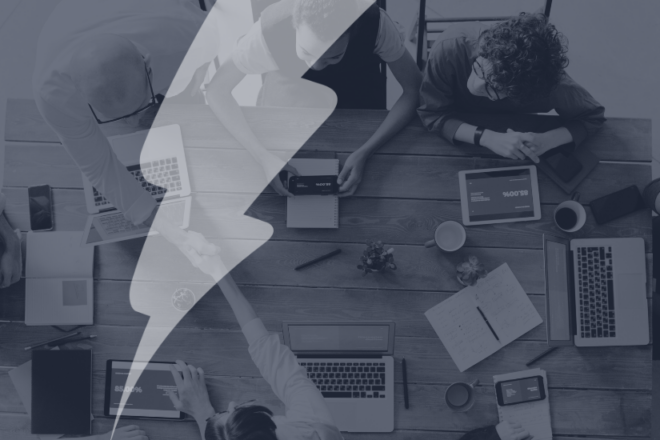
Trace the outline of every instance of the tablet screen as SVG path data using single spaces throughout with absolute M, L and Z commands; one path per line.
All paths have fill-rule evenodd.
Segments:
M 518 169 L 514 170 L 507 170 L 469 173 L 465 174 L 469 218 L 471 222 L 476 222 L 509 219 L 518 219 L 534 217 L 534 201 L 532 185 L 532 177 L 530 169 Z
M 169 367 L 170 363 L 148 363 L 133 389 L 122 414 L 126 416 L 141 417 L 168 418 L 176 419 L 181 418 L 181 412 L 175 410 L 167 392 L 178 390 Z M 106 399 L 106 409 L 107 415 L 116 415 L 118 410 L 124 388 L 132 363 L 128 361 L 112 361 L 106 373 L 111 377 L 107 380 Z

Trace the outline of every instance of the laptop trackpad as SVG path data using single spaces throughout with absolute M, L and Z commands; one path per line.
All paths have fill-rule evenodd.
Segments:
M 615 284 L 615 292 L 619 292 L 619 300 L 616 305 L 625 308 L 639 308 L 640 304 L 646 302 L 646 281 L 642 275 L 636 274 L 617 274 Z
M 347 402 L 343 399 L 340 401 L 332 399 L 325 399 L 335 422 L 341 431 L 359 431 L 359 426 L 358 409 L 354 403 Z

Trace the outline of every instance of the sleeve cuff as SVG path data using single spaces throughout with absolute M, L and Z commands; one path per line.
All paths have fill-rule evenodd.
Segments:
M 442 126 L 442 136 L 450 142 L 455 145 L 454 137 L 458 129 L 463 123 L 463 122 L 457 119 L 447 119 Z
M 587 129 L 584 126 L 582 122 L 576 121 L 568 121 L 565 126 L 570 132 L 574 142 L 575 146 L 579 146 L 586 139 L 588 135 Z
M 157 206 L 157 202 L 153 198 L 151 194 L 145 191 L 142 191 L 143 194 L 136 200 L 124 214 L 126 219 L 136 225 L 144 223 L 149 217 Z
M 251 346 L 260 339 L 269 334 L 260 318 L 255 318 L 244 325 L 241 329 L 249 345 Z

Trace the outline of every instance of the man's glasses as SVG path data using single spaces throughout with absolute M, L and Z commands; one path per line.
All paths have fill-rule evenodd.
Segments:
M 501 99 L 498 94 L 496 89 L 486 80 L 486 76 L 485 71 L 479 62 L 475 58 L 472 68 L 476 76 L 480 79 L 484 81 L 486 93 L 491 100 L 499 100 Z M 479 68 L 479 72 L 475 67 L 475 64 Z M 495 95 L 491 94 L 491 89 L 494 94 Z
M 159 100 L 153 90 L 149 72 L 149 71 L 145 62 L 145 70 L 149 87 L 151 94 L 151 99 L 149 103 L 145 106 L 141 108 L 130 114 L 120 117 L 105 121 L 101 121 L 96 115 L 92 106 L 88 104 L 89 107 L 94 117 L 99 125 L 114 122 L 131 117 L 140 113 L 152 107 L 161 105 L 162 100 L 162 96 Z

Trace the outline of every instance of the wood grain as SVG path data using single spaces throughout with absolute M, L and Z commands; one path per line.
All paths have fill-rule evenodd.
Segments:
M 359 110 L 336 110 L 314 134 L 313 127 L 317 126 L 322 112 L 306 109 L 285 109 L 247 108 L 243 111 L 251 127 L 264 144 L 275 149 L 288 149 L 293 141 L 299 143 L 311 137 L 303 149 L 310 150 L 351 152 L 362 146 L 387 116 L 387 111 Z M 603 160 L 649 161 L 651 149 L 651 121 L 644 119 L 609 118 L 602 130 L 584 144 Z M 157 119 L 157 125 L 166 125 L 174 123 L 181 125 L 187 145 L 203 147 L 241 148 L 207 107 L 175 105 L 162 106 Z M 413 122 L 381 149 L 382 153 L 455 156 L 475 155 L 492 155 L 489 150 L 468 146 L 454 146 L 435 134 L 427 132 L 416 117 Z M 32 100 L 20 99 L 10 99 L 7 104 L 6 129 L 5 140 L 12 141 L 58 142 L 58 138 L 44 122 Z M 551 116 L 525 115 L 479 115 L 479 124 L 498 131 L 505 131 L 509 127 L 515 130 L 543 132 L 561 125 L 561 119 Z M 108 135 L 126 133 L 126 127 L 119 124 L 109 124 L 102 127 Z

